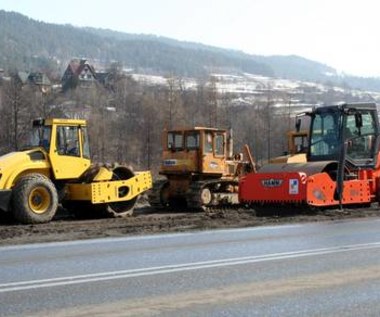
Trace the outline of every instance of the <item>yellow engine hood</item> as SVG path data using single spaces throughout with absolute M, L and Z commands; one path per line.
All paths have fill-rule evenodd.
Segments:
M 36 172 L 44 174 L 49 175 L 50 164 L 45 153 L 39 149 L 30 150 L 23 152 L 12 152 L 2 156 L 0 156 L 0 189 L 10 189 L 13 185 L 14 181 L 19 177 L 26 174 Z

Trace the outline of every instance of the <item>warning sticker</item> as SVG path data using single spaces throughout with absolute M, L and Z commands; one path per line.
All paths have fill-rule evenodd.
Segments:
M 289 182 L 289 193 L 290 195 L 294 195 L 299 194 L 299 183 L 298 179 L 290 179 Z

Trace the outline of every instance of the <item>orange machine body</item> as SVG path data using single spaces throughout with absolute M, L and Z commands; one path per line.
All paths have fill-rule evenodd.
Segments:
M 264 166 L 256 173 L 250 173 L 241 177 L 239 185 L 239 202 L 254 207 L 262 207 L 308 205 L 318 207 L 326 207 L 350 205 L 367 206 L 371 203 L 380 201 L 380 186 L 379 125 L 376 104 L 356 103 L 337 106 L 330 106 L 315 110 L 309 114 L 312 118 L 309 137 L 307 159 L 306 163 L 293 163 L 271 164 Z M 350 130 L 353 134 L 349 135 Z

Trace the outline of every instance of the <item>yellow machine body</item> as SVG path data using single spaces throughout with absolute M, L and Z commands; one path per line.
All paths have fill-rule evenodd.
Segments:
M 86 184 L 87 183 L 71 183 L 67 184 L 67 189 L 68 193 L 67 200 L 84 201 L 89 201 L 93 204 L 107 203 L 112 202 L 118 202 L 132 199 L 151 188 L 152 180 L 150 172 L 138 172 L 135 176 L 127 180 L 107 181 L 99 181 Z
M 50 169 L 51 165 L 44 152 L 40 150 L 29 150 L 31 151 L 19 152 L 12 152 L 6 155 L 0 156 L 0 190 L 6 190 L 11 189 L 17 180 L 21 177 L 29 173 L 39 173 L 44 175 L 50 178 Z M 34 157 L 39 157 L 38 160 L 31 158 Z
M 19 222 L 30 223 L 47 222 L 54 216 L 58 202 L 87 202 L 91 204 L 103 204 L 107 210 L 113 210 L 112 214 L 119 216 L 132 210 L 137 196 L 152 187 L 152 177 L 149 171 L 133 173 L 128 167 L 119 165 L 111 167 L 95 165 L 91 163 L 86 121 L 74 119 L 38 119 L 33 122 L 33 130 L 30 143 L 27 150 L 7 154 L 0 157 L 0 210 L 11 211 Z M 106 204 L 113 203 L 111 207 Z

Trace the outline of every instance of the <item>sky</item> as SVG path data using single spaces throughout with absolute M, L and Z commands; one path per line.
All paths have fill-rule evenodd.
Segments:
M 347 74 L 362 76 L 380 76 L 380 40 L 379 31 L 380 1 L 376 0 L 200 0 L 68 0 L 61 1 L 43 0 L 0 0 L 0 9 L 8 11 L 18 12 L 36 20 L 51 23 L 102 28 L 129 33 L 150 34 L 226 48 L 239 50 L 250 54 L 267 55 L 298 55 L 327 65 Z

